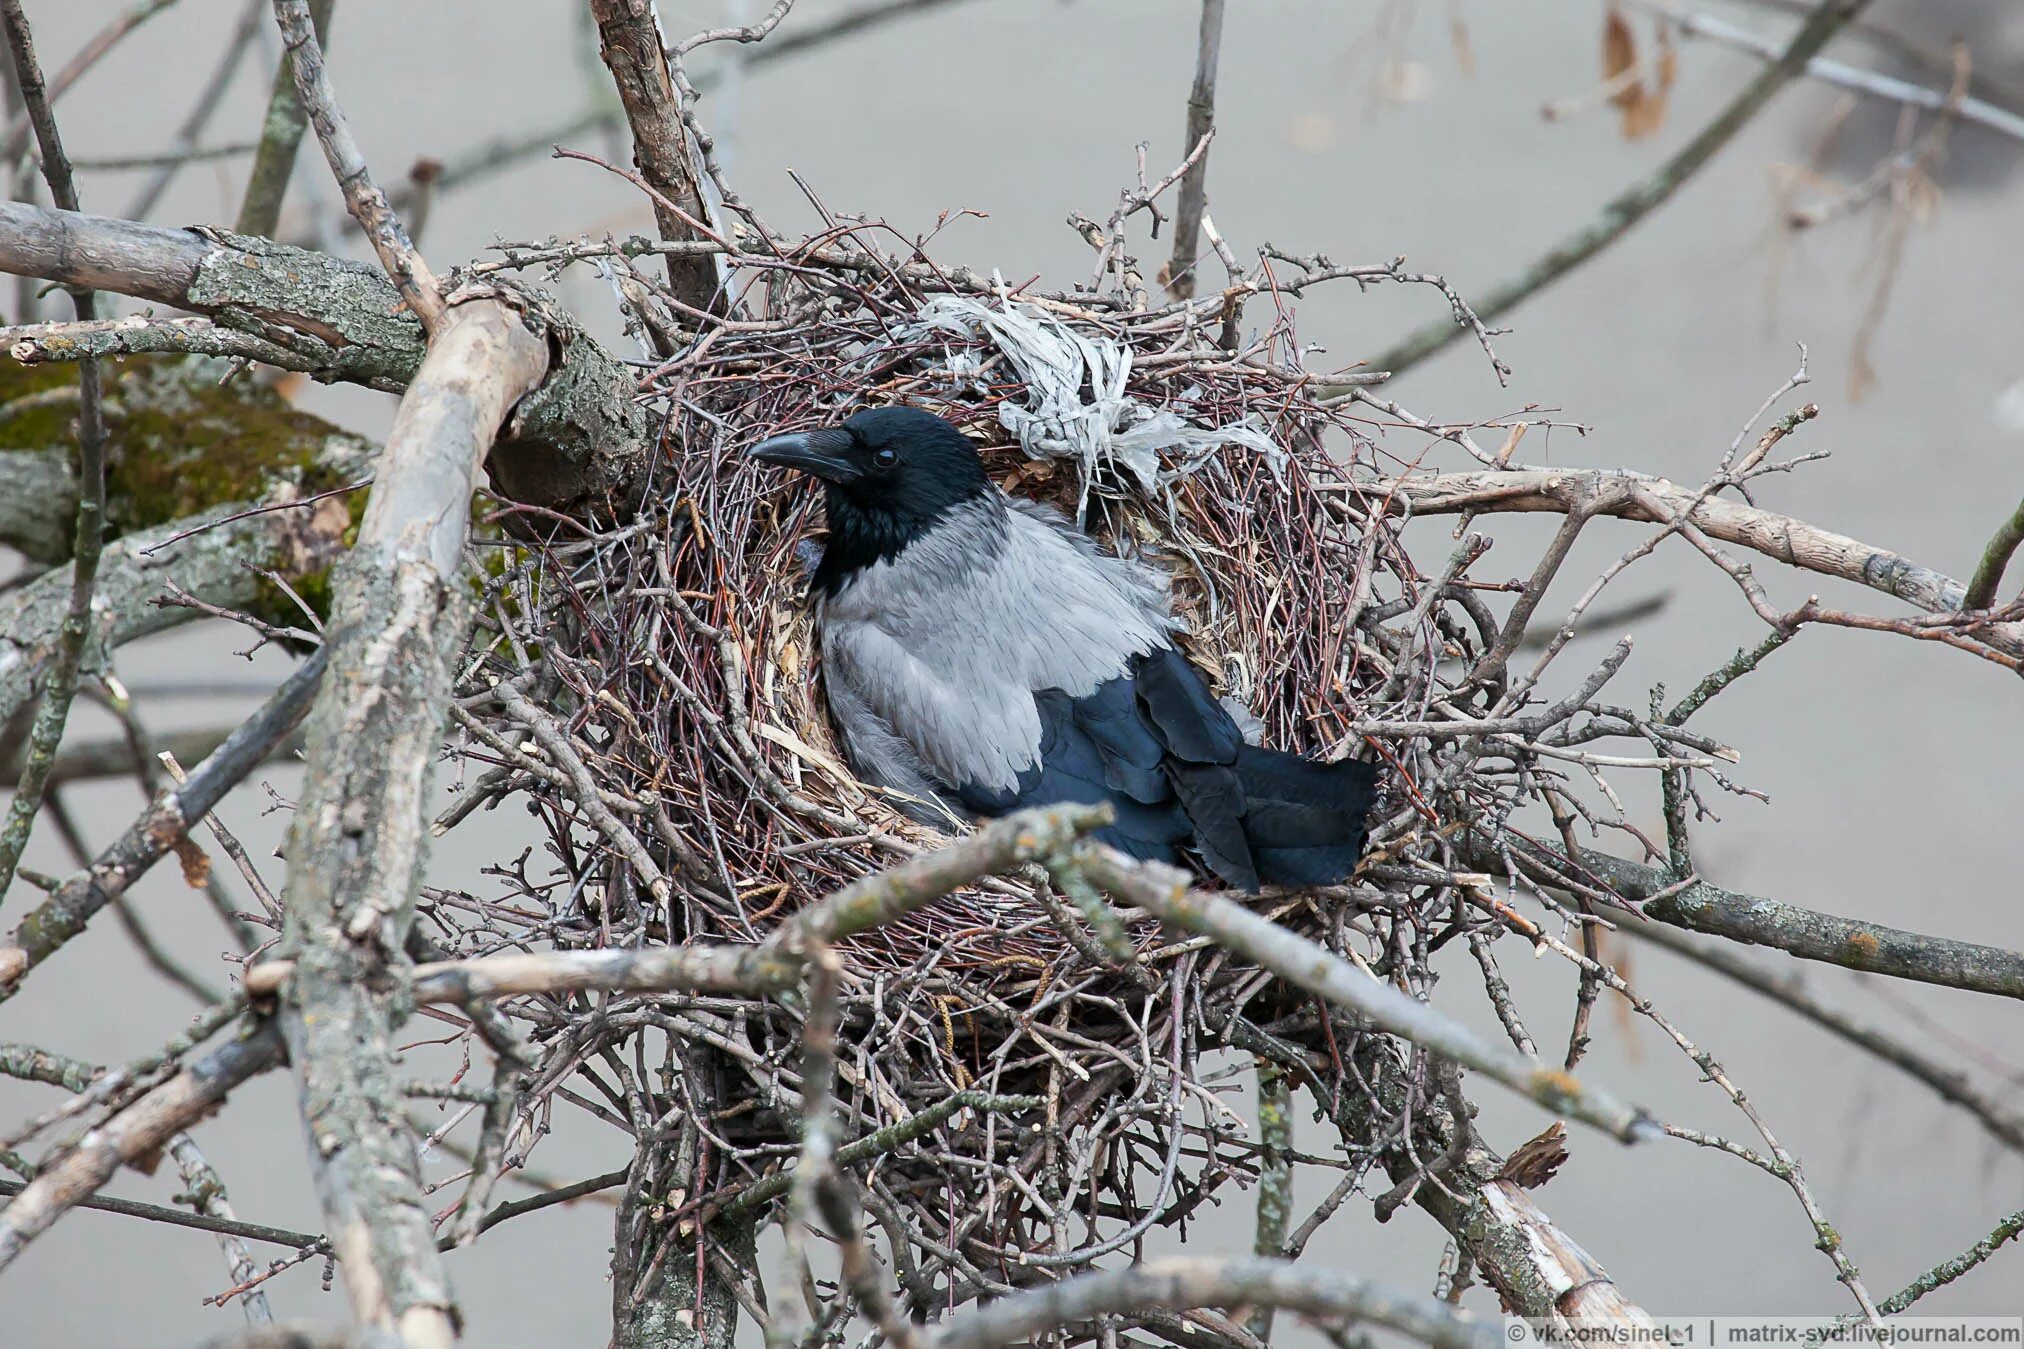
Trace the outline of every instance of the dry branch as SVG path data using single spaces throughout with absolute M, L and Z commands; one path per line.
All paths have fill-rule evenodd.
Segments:
M 702 194 L 667 59 L 665 42 L 652 0 L 591 0 L 590 12 L 597 25 L 601 57 L 610 72 L 632 133 L 634 161 L 652 194 L 655 218 L 662 239 L 679 243 L 710 237 L 710 212 Z M 670 287 L 677 298 L 694 310 L 710 310 L 720 283 L 713 258 L 670 255 L 666 261 Z
M 1870 588 L 1938 616 L 1964 613 L 1966 588 L 1960 581 L 1894 553 L 1769 510 L 1685 489 L 1664 479 L 1625 470 L 1531 469 L 1522 471 L 1450 473 L 1382 480 L 1369 485 L 1369 491 L 1406 500 L 1414 514 L 1525 512 L 1590 512 L 1657 524 L 1668 524 L 1692 506 L 1686 521 L 1711 538 L 1748 548 L 1789 565 Z M 2011 655 L 2024 655 L 2024 622 L 1987 622 L 1963 628 L 1980 641 Z
M 214 1110 L 236 1085 L 282 1062 L 283 1040 L 275 1028 L 267 1024 L 245 1037 L 219 1047 L 87 1134 L 76 1147 L 45 1168 L 0 1213 L 0 1269 L 6 1268 L 25 1246 L 70 1209 L 96 1192 L 123 1165 L 151 1157 L 181 1132 Z
M 321 650 L 298 669 L 251 719 L 243 723 L 183 781 L 162 792 L 144 813 L 89 868 L 78 873 L 26 916 L 0 947 L 0 1002 L 13 995 L 28 972 L 84 930 L 87 923 L 107 904 L 112 903 L 188 833 L 239 782 L 270 755 L 275 745 L 288 736 L 305 714 L 325 670 Z

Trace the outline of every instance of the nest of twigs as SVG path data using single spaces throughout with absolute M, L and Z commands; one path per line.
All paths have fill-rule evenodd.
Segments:
M 702 325 L 674 356 L 643 363 L 642 397 L 661 422 L 664 461 L 646 501 L 625 526 L 503 546 L 480 625 L 487 655 L 524 695 L 516 710 L 477 682 L 458 714 L 469 765 L 458 815 L 523 792 L 548 837 L 500 874 L 509 893 L 497 900 L 438 892 L 436 911 L 466 951 L 537 942 L 566 948 L 763 939 L 788 914 L 844 884 L 946 841 L 851 776 L 825 715 L 804 579 L 821 524 L 817 494 L 744 460 L 757 440 L 880 404 L 916 402 L 967 429 L 1007 491 L 1058 502 L 1115 550 L 1149 557 L 1172 576 L 1195 660 L 1260 722 L 1264 742 L 1325 757 L 1382 757 L 1387 785 L 1364 873 L 1350 886 L 1261 898 L 1264 913 L 1341 951 L 1357 945 L 1405 987 L 1423 988 L 1434 931 L 1463 922 L 1442 803 L 1480 801 L 1494 824 L 1538 787 L 1487 759 L 1436 765 L 1424 740 L 1360 733 L 1374 719 L 1489 706 L 1504 684 L 1462 687 L 1496 626 L 1470 585 L 1417 573 L 1397 538 L 1400 517 L 1386 495 L 1367 489 L 1380 454 L 1355 384 L 1306 369 L 1285 292 L 1326 279 L 1425 279 L 1275 256 L 1220 297 L 1149 305 L 1126 258 L 1090 293 L 1029 295 L 907 255 L 881 256 L 843 229 L 821 240 L 753 247 L 726 259 L 756 318 Z M 1180 1220 L 1225 1183 L 1255 1170 L 1256 1146 L 1203 1082 L 1196 1060 L 1243 1026 L 1357 1071 L 1356 1027 L 1330 1023 L 1231 952 L 1134 923 L 1135 961 L 1109 955 L 1038 870 L 960 891 L 851 941 L 843 951 L 838 1101 L 845 1137 L 881 1141 L 868 1165 L 869 1202 L 971 1254 L 1055 1251 L 1068 1266 L 1115 1248 L 1105 1236 Z M 802 1015 L 792 998 L 622 997 L 596 1009 L 558 998 L 532 1025 L 552 1052 L 529 1089 L 533 1100 L 603 1053 L 661 1057 L 664 1099 L 701 1120 L 709 1148 L 664 1148 L 643 1174 L 690 1199 L 682 1213 L 737 1211 L 791 1160 L 801 1093 Z M 1094 353 L 1087 371 L 1039 373 L 979 315 L 1013 316 Z M 654 304 L 652 279 L 619 248 L 561 247 L 528 259 L 604 254 L 647 329 L 693 320 Z M 1395 1119 L 1436 1086 L 1415 1057 L 1406 1096 L 1372 1107 Z M 974 323 L 925 322 L 955 296 Z M 1246 330 L 1241 302 L 1255 296 L 1266 326 Z M 638 1113 L 609 1086 L 616 1123 Z

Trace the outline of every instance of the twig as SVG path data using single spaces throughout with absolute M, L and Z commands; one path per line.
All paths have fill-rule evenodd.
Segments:
M 69 600 L 53 654 L 46 664 L 40 701 L 30 731 L 25 761 L 0 834 L 0 901 L 5 898 L 41 807 L 75 693 L 83 654 L 90 632 L 92 603 L 105 529 L 105 426 L 103 418 L 101 374 L 97 361 L 85 360 L 80 367 L 78 499 L 72 545 L 72 570 Z M 20 91 L 41 152 L 43 172 L 57 207 L 75 212 L 80 206 L 71 169 L 54 117 L 21 0 L 0 0 L 0 11 Z M 78 321 L 91 322 L 96 316 L 96 300 L 89 289 L 73 288 L 71 294 Z M 0 969 L 0 985 L 11 981 Z
M 447 322 L 446 302 L 436 277 L 416 250 L 399 219 L 373 177 L 336 98 L 312 23 L 307 0 L 273 0 L 273 8 L 293 70 L 299 97 L 354 218 L 358 221 L 401 297 L 433 338 Z
M 177 1209 L 144 1202 L 99 1196 L 79 1199 L 72 1207 L 134 1217 L 242 1240 L 255 1241 L 299 1249 L 317 1244 L 321 1238 L 308 1234 L 196 1212 L 190 1213 Z M 28 1187 L 22 1182 L 0 1179 L 0 1195 L 17 1196 Z
M 209 1222 L 239 1226 L 222 1179 L 187 1132 L 172 1137 L 168 1149 L 186 1189 L 179 1197 Z M 251 1254 L 245 1245 L 247 1232 L 218 1229 L 218 1242 L 234 1282 L 243 1282 L 257 1271 Z M 240 1297 L 241 1307 L 250 1325 L 271 1322 L 273 1317 L 264 1292 L 251 1289 Z
M 2024 1233 L 2024 1210 L 2019 1210 L 2000 1221 L 1990 1233 L 1965 1252 L 1935 1266 L 1915 1279 L 1904 1288 L 1878 1304 L 1878 1311 L 1886 1315 L 1894 1315 L 1905 1310 L 1922 1297 L 1956 1280 L 1986 1260 L 2003 1246 Z
M 293 172 L 306 122 L 297 90 L 292 61 L 285 52 L 274 76 L 256 153 L 234 229 L 239 234 L 269 236 L 276 234 L 283 201 Z M 310 0 L 311 24 L 318 41 L 326 44 L 335 0 Z
M 324 657 L 321 649 L 301 665 L 252 718 L 235 730 L 184 782 L 163 793 L 91 867 L 72 878 L 28 915 L 0 947 L 0 1001 L 12 996 L 27 973 L 82 931 L 93 916 L 139 878 L 232 788 L 272 753 L 274 746 L 290 734 L 303 717 L 324 673 Z
M 1192 297 L 1198 284 L 1195 274 L 1203 215 L 1206 208 L 1206 178 L 1208 159 L 1206 152 L 1184 174 L 1180 186 L 1173 229 L 1173 251 L 1167 267 L 1167 290 L 1178 299 Z M 1183 145 L 1200 144 L 1213 127 L 1215 91 L 1226 0 L 1202 0 L 1195 71 L 1187 103 L 1187 117 Z
M 1821 0 L 1781 53 L 1679 151 L 1658 168 L 1604 205 L 1597 218 L 1565 239 L 1476 302 L 1475 309 L 1485 322 L 1493 321 L 1613 244 L 1648 214 L 1664 204 L 1753 119 L 1778 91 L 1805 70 L 1809 61 L 1841 27 L 1863 11 L 1868 0 Z M 1399 373 L 1441 350 L 1467 330 L 1455 323 L 1429 325 L 1371 361 L 1373 367 Z
M 1569 1075 L 1483 1041 L 1469 1029 L 1352 966 L 1348 961 L 1222 896 L 1192 890 L 1185 872 L 1151 863 L 1133 863 L 1107 849 L 1084 845 L 1076 854 L 1078 862 L 1104 889 L 1172 924 L 1209 937 L 1290 982 L 1351 1011 L 1377 1027 L 1472 1068 L 1548 1108 L 1578 1118 L 1626 1142 L 1640 1141 L 1656 1132 L 1650 1116 L 1601 1090 L 1578 1083 Z
M 274 1027 L 266 1024 L 248 1036 L 221 1046 L 88 1133 L 75 1148 L 41 1169 L 36 1176 L 0 1213 L 0 1270 L 8 1266 L 23 1248 L 67 1211 L 95 1193 L 121 1166 L 151 1155 L 216 1107 L 236 1085 L 282 1062 L 282 1038 Z
M 1961 607 L 1971 610 L 1988 608 L 1994 601 L 2008 563 L 2024 540 L 2024 501 L 2020 501 L 2012 514 L 1996 531 L 1986 546 L 1964 593 Z

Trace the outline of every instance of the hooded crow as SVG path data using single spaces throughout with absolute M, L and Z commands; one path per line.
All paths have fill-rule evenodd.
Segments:
M 852 766 L 864 780 L 916 799 L 919 818 L 994 816 L 1025 806 L 1071 801 L 1112 804 L 1117 821 L 1097 837 L 1137 857 L 1175 862 L 1190 850 L 1234 888 L 1332 883 L 1348 878 L 1361 852 L 1376 780 L 1372 765 L 1351 761 L 1326 764 L 1251 745 L 1174 640 L 1183 627 L 1169 609 L 1164 579 L 1142 565 L 1112 556 L 1051 507 L 1005 495 L 987 476 L 973 444 L 951 424 L 923 410 L 895 407 L 858 412 L 834 428 L 771 437 L 751 449 L 750 458 L 799 470 L 823 480 L 829 538 L 812 578 L 829 707 Z

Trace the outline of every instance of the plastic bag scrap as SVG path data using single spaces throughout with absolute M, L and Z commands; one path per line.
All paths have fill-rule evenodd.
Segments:
M 998 308 L 969 297 L 951 295 L 931 299 L 918 313 L 919 324 L 902 337 L 913 341 L 930 332 L 941 331 L 988 340 L 1006 357 L 1028 390 L 1024 406 L 1008 399 L 999 405 L 1000 420 L 1030 458 L 1078 460 L 1082 469 L 1076 519 L 1084 522 L 1091 480 L 1100 468 L 1126 471 L 1148 498 L 1194 471 L 1226 445 L 1244 445 L 1265 456 L 1275 478 L 1280 474 L 1286 455 L 1269 437 L 1255 413 L 1221 428 L 1197 426 L 1167 408 L 1151 409 L 1125 392 L 1133 355 L 1129 348 L 1108 338 L 1073 328 L 1045 310 L 1011 301 Z M 975 352 L 949 352 L 947 365 L 962 380 L 983 365 Z M 1172 461 L 1163 469 L 1160 452 L 1170 451 Z

